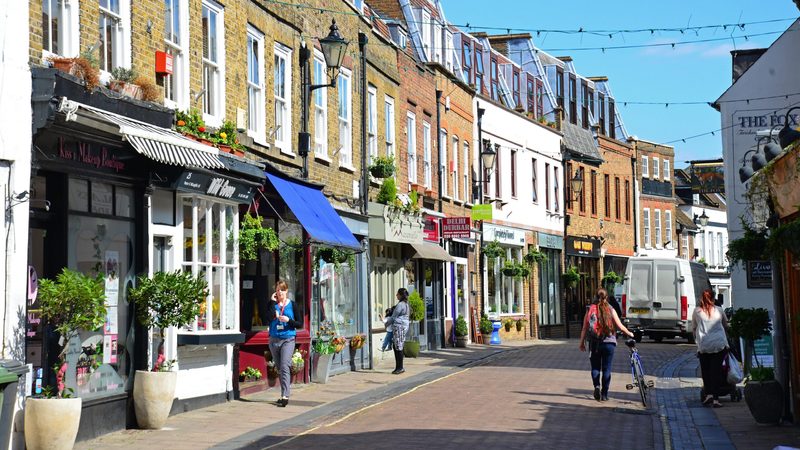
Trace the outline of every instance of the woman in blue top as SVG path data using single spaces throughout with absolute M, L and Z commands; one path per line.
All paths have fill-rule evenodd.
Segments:
M 303 328 L 303 312 L 300 304 L 288 299 L 288 284 L 283 280 L 279 280 L 275 286 L 275 291 L 267 305 L 267 320 L 269 324 L 269 347 L 273 360 L 278 367 L 281 390 L 281 397 L 277 402 L 277 406 L 284 407 L 288 405 L 291 388 L 291 378 L 290 369 L 295 346 L 296 329 Z

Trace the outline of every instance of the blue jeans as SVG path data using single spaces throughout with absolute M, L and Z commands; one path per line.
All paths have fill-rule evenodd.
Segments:
M 613 343 L 601 343 L 596 351 L 592 351 L 590 355 L 591 370 L 591 374 L 594 387 L 601 387 L 601 396 L 607 396 L 610 383 L 613 358 L 616 345 Z M 601 371 L 602 373 L 602 386 L 601 383 Z
M 382 343 L 381 347 L 381 351 L 389 350 L 392 346 L 393 332 L 391 331 L 387 331 L 386 335 Z

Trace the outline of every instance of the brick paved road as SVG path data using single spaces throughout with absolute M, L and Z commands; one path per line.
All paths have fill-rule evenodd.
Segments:
M 609 403 L 598 403 L 593 399 L 587 354 L 578 351 L 576 341 L 547 344 L 507 352 L 489 359 L 476 366 L 452 371 L 446 377 L 411 390 L 392 399 L 369 407 L 349 416 L 328 418 L 325 424 L 301 436 L 289 437 L 302 431 L 296 428 L 284 431 L 274 430 L 271 436 L 250 442 L 247 448 L 264 448 L 280 442 L 282 436 L 288 440 L 279 447 L 289 449 L 324 448 L 374 449 L 389 448 L 538 448 L 575 449 L 665 448 L 657 408 L 644 409 L 639 402 L 637 391 L 624 390 L 629 378 L 626 347 L 620 346 L 616 355 Z M 689 346 L 672 344 L 642 344 L 640 348 L 648 374 L 654 374 L 667 362 L 688 351 Z

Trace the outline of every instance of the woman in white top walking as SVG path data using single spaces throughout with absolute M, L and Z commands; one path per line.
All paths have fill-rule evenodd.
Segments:
M 726 376 L 723 370 L 723 362 L 728 346 L 728 341 L 726 332 L 729 328 L 727 320 L 722 308 L 715 306 L 712 291 L 708 289 L 702 293 L 701 304 L 695 308 L 692 317 L 692 326 L 697 346 L 704 388 L 706 396 L 703 400 L 704 405 L 716 407 L 722 406 L 718 400 L 722 389 L 727 385 Z

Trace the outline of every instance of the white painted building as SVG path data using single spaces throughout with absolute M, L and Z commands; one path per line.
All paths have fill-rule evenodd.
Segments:
M 737 239 L 743 235 L 740 217 L 758 228 L 764 227 L 768 212 L 762 208 L 752 211 L 745 197 L 749 183 L 740 181 L 739 169 L 750 162 L 752 154 L 747 152 L 756 148 L 757 132 L 765 132 L 776 126 L 775 135 L 784 122 L 786 113 L 791 107 L 800 106 L 800 61 L 797 56 L 800 45 L 800 20 L 797 20 L 750 66 L 733 83 L 718 99 L 714 105 L 720 112 L 721 120 L 723 155 L 726 176 L 725 181 L 727 203 L 727 228 L 730 239 Z M 740 266 L 731 269 L 732 296 L 735 307 L 763 307 L 773 311 L 772 289 L 748 287 L 747 270 Z M 800 120 L 800 110 L 794 110 L 791 117 L 795 128 Z

